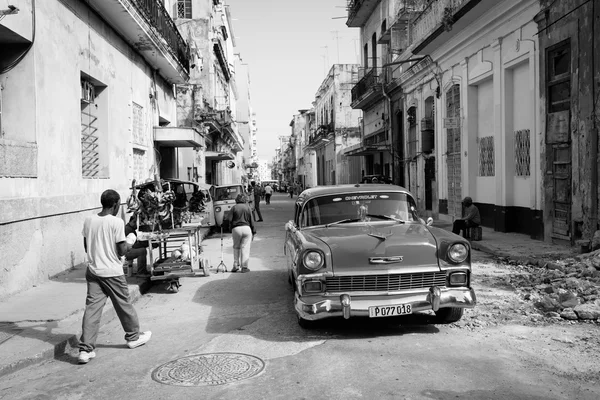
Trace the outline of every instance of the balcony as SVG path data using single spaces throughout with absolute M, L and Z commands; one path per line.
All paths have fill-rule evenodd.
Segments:
M 413 54 L 429 54 L 477 19 L 487 11 L 494 7 L 498 3 L 494 0 L 439 0 L 429 3 L 414 21 L 410 28 L 410 45 L 414 46 Z
M 197 128 L 185 127 L 154 127 L 154 142 L 160 147 L 190 147 L 203 148 L 205 143 L 203 135 Z
M 226 57 L 226 53 L 224 48 L 222 40 L 219 38 L 213 38 L 213 49 L 223 73 L 225 78 L 228 83 L 231 78 L 231 73 L 228 62 Z
M 346 24 L 349 27 L 359 27 L 363 26 L 374 11 L 376 7 L 380 2 L 382 0 L 347 0 L 347 4 L 348 18 Z
M 195 121 L 205 124 L 203 125 L 208 128 L 209 133 L 217 133 L 220 138 L 234 151 L 243 151 L 244 140 L 237 131 L 236 123 L 233 119 L 229 108 L 222 110 L 214 110 L 209 107 L 201 110 L 197 108 L 195 114 Z
M 382 87 L 384 79 L 382 80 L 381 69 L 371 68 L 358 82 L 351 90 L 352 101 L 351 106 L 354 109 L 365 109 L 383 98 Z
M 189 78 L 189 48 L 160 0 L 89 0 L 89 5 L 96 11 L 135 49 L 142 55 L 149 64 L 157 70 L 159 74 L 172 84 L 185 83 Z
M 394 3 L 395 8 L 390 19 L 391 23 L 386 31 L 381 34 L 378 44 L 391 44 L 391 47 L 394 53 L 398 54 L 408 47 L 408 43 L 409 39 L 408 35 L 411 22 L 415 20 L 425 8 L 428 1 L 426 0 L 405 0 Z

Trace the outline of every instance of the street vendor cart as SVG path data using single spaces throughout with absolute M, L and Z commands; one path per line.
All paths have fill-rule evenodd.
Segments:
M 169 179 L 159 179 L 155 176 L 155 180 L 138 185 L 132 184 L 132 192 L 127 201 L 129 212 L 133 212 L 137 217 L 138 234 L 137 239 L 141 241 L 148 241 L 148 247 L 147 259 L 151 281 L 166 281 L 168 291 L 178 292 L 181 285 L 179 279 L 184 276 L 209 276 L 209 261 L 202 257 L 202 239 L 201 230 L 207 219 L 194 217 L 206 209 L 206 198 L 196 183 Z
M 150 267 L 150 277 L 151 281 L 165 281 L 167 291 L 178 292 L 181 285 L 179 280 L 181 277 L 200 276 L 208 276 L 210 273 L 208 260 L 202 256 L 202 250 L 200 230 L 200 225 L 187 224 L 179 228 L 162 230 L 161 232 L 154 232 L 145 234 L 145 235 L 150 244 L 149 249 L 157 248 L 150 251 L 151 262 L 149 263 Z

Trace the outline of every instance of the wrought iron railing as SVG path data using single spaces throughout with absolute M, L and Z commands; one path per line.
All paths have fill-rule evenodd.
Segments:
M 144 17 L 149 24 L 163 37 L 170 49 L 184 69 L 189 73 L 189 47 L 179 32 L 175 24 L 165 8 L 161 0 L 129 0 Z
M 449 30 L 453 22 L 453 18 L 456 11 L 471 0 L 441 0 L 433 1 L 421 0 L 426 3 L 423 10 L 415 20 L 410 30 L 411 31 L 410 44 L 418 43 L 429 36 L 441 23 Z
M 382 80 L 378 70 L 375 68 L 373 68 L 365 74 L 351 90 L 352 102 L 354 102 L 360 99 L 369 91 L 375 88 L 381 84 Z

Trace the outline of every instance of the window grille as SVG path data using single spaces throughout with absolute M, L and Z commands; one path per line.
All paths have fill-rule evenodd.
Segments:
M 519 130 L 514 132 L 515 136 L 515 152 L 516 176 L 530 176 L 530 132 L 529 128 L 524 130 Z
M 142 182 L 146 178 L 145 174 L 146 168 L 146 151 L 138 149 L 133 149 L 133 178 L 138 182 Z
M 177 3 L 177 18 L 191 19 L 192 17 L 192 0 L 178 0 Z
M 493 135 L 488 137 L 479 138 L 479 176 L 495 176 L 495 162 L 494 139 Z
M 133 143 L 140 145 L 145 145 L 146 143 L 144 132 L 143 107 L 135 103 L 132 103 L 132 139 Z
M 85 178 L 95 178 L 99 177 L 100 169 L 100 165 L 98 119 L 98 109 L 96 104 L 94 104 L 95 96 L 95 87 L 91 82 L 81 79 L 81 134 L 82 156 L 82 176 Z

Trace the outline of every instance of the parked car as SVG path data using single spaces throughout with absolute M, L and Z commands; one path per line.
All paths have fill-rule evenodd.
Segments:
M 392 184 L 393 180 L 389 177 L 383 175 L 377 174 L 373 174 L 375 175 L 364 175 L 361 180 L 361 183 L 379 183 Z
M 332 317 L 387 317 L 410 314 L 420 311 L 434 310 L 436 322 L 446 323 L 458 321 L 463 316 L 463 309 L 475 307 L 476 297 L 471 284 L 471 250 L 469 242 L 460 236 L 433 226 L 431 217 L 426 223 L 418 215 L 414 198 L 407 190 L 399 186 L 383 184 L 323 186 L 305 190 L 296 200 L 294 218 L 286 224 L 285 250 L 289 280 L 295 291 L 294 303 L 299 323 L 304 327 L 310 327 L 314 321 Z
M 232 184 L 228 185 L 224 185 L 213 187 L 213 198 L 215 221 L 215 225 L 220 228 L 223 224 L 225 229 L 228 229 L 228 224 L 223 221 L 227 221 L 227 215 L 231 209 L 236 204 L 235 200 L 238 194 L 242 193 L 248 195 L 248 193 L 243 184 Z M 249 203 L 252 209 L 254 208 L 253 203 L 254 205 L 253 199 L 249 199 Z

